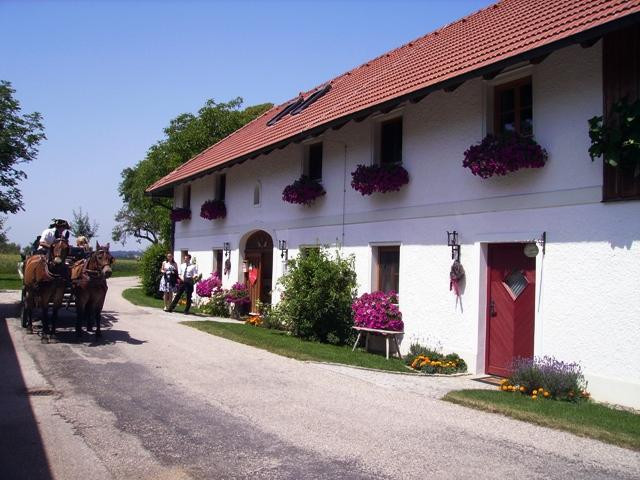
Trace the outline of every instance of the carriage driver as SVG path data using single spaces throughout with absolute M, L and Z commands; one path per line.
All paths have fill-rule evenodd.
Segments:
M 37 250 L 42 253 L 47 251 L 51 246 L 56 239 L 62 237 L 64 232 L 70 228 L 70 227 L 67 221 L 62 219 L 54 219 L 48 228 L 43 231 L 39 238 Z M 68 231 L 65 236 L 68 238 Z

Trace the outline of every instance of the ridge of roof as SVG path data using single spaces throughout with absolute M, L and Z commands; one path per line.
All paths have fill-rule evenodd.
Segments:
M 264 120 L 267 115 L 271 118 L 299 96 L 273 107 L 258 117 L 193 157 L 147 188 L 147 193 L 169 188 L 173 185 L 208 173 L 215 169 L 270 151 L 287 140 L 371 108 L 442 84 L 542 47 L 640 12 L 640 0 L 503 0 L 478 10 L 390 50 L 300 94 L 306 96 L 330 82 L 333 88 L 296 117 L 285 116 L 273 125 L 267 126 Z

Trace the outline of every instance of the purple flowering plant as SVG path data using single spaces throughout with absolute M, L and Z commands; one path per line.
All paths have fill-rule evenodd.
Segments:
M 585 396 L 586 382 L 580 365 L 576 363 L 570 363 L 559 360 L 551 356 L 530 358 L 516 358 L 513 363 L 511 375 L 508 380 L 514 385 L 525 387 L 525 394 L 541 387 L 549 392 L 552 398 L 574 401 Z
M 397 331 L 403 331 L 404 325 L 402 319 L 402 315 L 397 304 L 397 294 L 394 292 L 387 293 L 379 291 L 378 292 L 366 293 L 355 300 L 352 305 L 355 326 L 375 329 Z
M 470 146 L 464 153 L 463 167 L 469 168 L 474 175 L 484 178 L 488 178 L 495 175 L 502 176 L 514 171 L 524 168 L 540 168 L 544 166 L 548 158 L 548 153 L 533 138 L 514 133 L 497 135 L 489 134 L 478 144 Z
M 236 282 L 226 293 L 225 301 L 229 304 L 233 304 L 237 306 L 247 305 L 251 302 L 248 289 L 246 285 L 240 282 Z
M 207 200 L 202 204 L 200 212 L 200 216 L 205 219 L 209 220 L 220 219 L 225 218 L 227 213 L 225 204 L 223 200 Z
M 170 218 L 172 222 L 179 222 L 185 220 L 191 219 L 191 210 L 188 208 L 173 208 L 170 214 Z
M 356 170 L 351 173 L 352 177 L 351 186 L 363 195 L 370 195 L 376 192 L 381 193 L 385 193 L 393 191 L 398 191 L 405 185 L 409 183 L 409 174 L 405 168 L 397 164 L 391 165 L 357 165 Z
M 196 284 L 196 294 L 200 297 L 205 297 L 210 298 L 214 294 L 220 291 L 222 286 L 222 282 L 217 272 L 214 272 L 209 278 L 202 280 Z
M 325 190 L 319 182 L 303 175 L 292 184 L 285 187 L 282 194 L 283 201 L 294 204 L 299 204 L 307 206 L 313 203 L 318 198 L 326 194 Z

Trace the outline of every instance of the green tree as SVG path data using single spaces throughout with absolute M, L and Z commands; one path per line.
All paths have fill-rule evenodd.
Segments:
M 19 165 L 32 161 L 37 156 L 39 143 L 46 138 L 43 131 L 42 118 L 38 112 L 21 115 L 21 109 L 20 104 L 13 96 L 15 92 L 8 81 L 0 80 L 0 213 L 15 213 L 23 209 L 23 203 L 21 191 L 18 187 L 20 181 L 28 177 Z
M 225 103 L 217 103 L 213 100 L 209 99 L 197 114 L 185 113 L 174 118 L 164 130 L 164 138 L 149 148 L 145 157 L 133 167 L 123 170 L 119 190 L 124 205 L 115 215 L 116 225 L 112 231 L 112 240 L 124 243 L 128 237 L 134 237 L 138 242 L 145 240 L 152 243 L 165 242 L 169 240 L 171 226 L 168 213 L 171 208 L 171 200 L 151 198 L 144 193 L 150 185 L 207 148 L 271 108 L 273 104 L 261 104 L 242 109 L 242 98 L 237 98 Z
M 84 212 L 80 206 L 78 213 L 73 209 L 73 218 L 70 223 L 71 231 L 75 237 L 84 236 L 89 242 L 97 235 L 99 227 L 98 223 L 90 220 L 88 213 Z
M 5 227 L 5 223 L 8 218 L 4 216 L 0 216 L 0 254 L 16 254 L 20 252 L 20 245 L 15 243 L 9 242 L 7 235 L 7 230 Z

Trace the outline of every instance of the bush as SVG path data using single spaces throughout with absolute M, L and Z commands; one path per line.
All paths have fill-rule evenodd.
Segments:
M 569 363 L 558 360 L 553 357 L 546 356 L 533 358 L 519 358 L 515 360 L 512 368 L 513 372 L 505 385 L 513 385 L 515 389 L 525 394 L 533 393 L 538 390 L 547 391 L 552 398 L 574 401 L 581 396 L 586 396 L 586 383 L 580 366 L 576 363 Z
M 466 362 L 455 353 L 444 355 L 438 350 L 423 346 L 416 342 L 410 345 L 409 353 L 404 357 L 405 363 L 414 369 L 426 374 L 449 374 L 467 372 L 467 367 Z
M 152 296 L 158 298 L 162 297 L 159 291 L 159 285 L 162 275 L 160 270 L 168 249 L 166 245 L 158 243 L 150 246 L 145 250 L 140 259 L 139 266 L 142 285 L 144 292 L 147 296 Z
M 281 330 L 285 330 L 285 325 L 283 321 L 283 315 L 281 311 L 281 306 L 277 305 L 273 306 L 269 304 L 264 304 L 259 302 L 258 306 L 258 310 L 260 314 L 261 320 L 260 326 L 269 329 Z
M 354 301 L 352 305 L 352 309 L 354 316 L 354 323 L 356 326 L 383 330 L 401 331 L 405 328 L 402 319 L 402 315 L 397 305 L 397 295 L 393 292 L 388 293 L 382 292 L 374 292 L 372 293 L 366 293 Z
M 356 276 L 353 256 L 342 258 L 337 251 L 334 258 L 329 256 L 326 249 L 314 248 L 288 262 L 288 271 L 279 281 L 284 291 L 279 309 L 282 313 L 283 320 L 288 330 L 297 337 L 324 342 L 343 344 L 352 339 L 353 335 L 352 327 L 353 323 L 351 308 L 356 292 Z
M 208 300 L 202 302 L 198 307 L 201 313 L 212 316 L 227 318 L 230 317 L 229 306 L 226 302 L 227 290 L 219 289 L 213 292 L 212 292 Z

